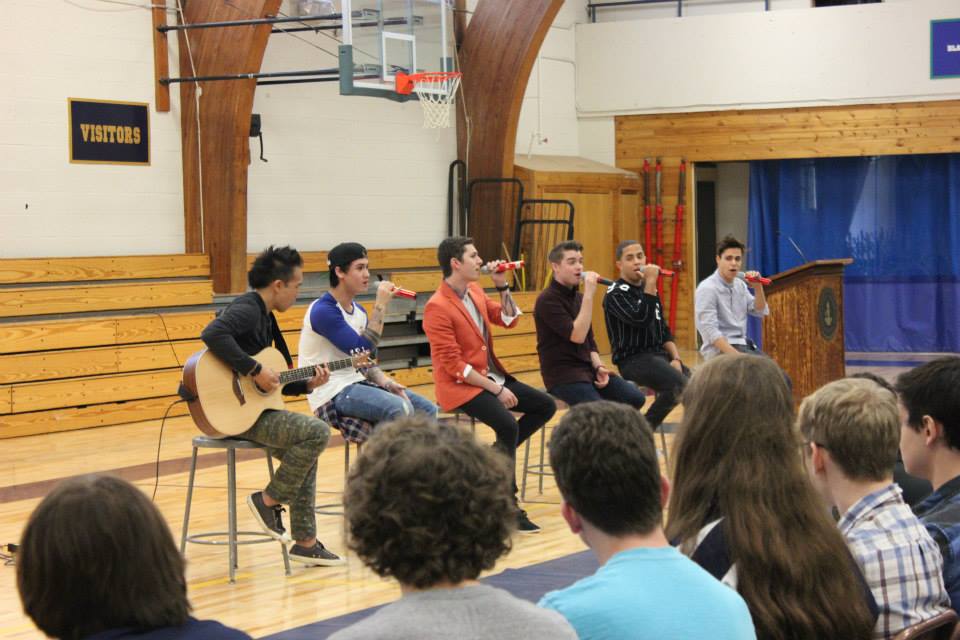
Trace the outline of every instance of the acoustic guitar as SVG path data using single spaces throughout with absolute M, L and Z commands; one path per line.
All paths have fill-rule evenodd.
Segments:
M 279 374 L 280 386 L 271 392 L 265 392 L 256 385 L 252 377 L 240 375 L 205 348 L 192 355 L 184 366 L 183 375 L 183 386 L 187 392 L 189 411 L 200 431 L 211 437 L 219 438 L 239 435 L 248 430 L 266 409 L 281 410 L 285 408 L 281 390 L 288 383 L 311 379 L 315 374 L 315 365 L 288 370 L 286 361 L 280 351 L 272 347 L 267 347 L 252 357 L 264 366 L 272 369 Z M 361 372 L 374 365 L 368 350 L 358 350 L 349 357 L 324 363 L 330 372 L 350 368 Z

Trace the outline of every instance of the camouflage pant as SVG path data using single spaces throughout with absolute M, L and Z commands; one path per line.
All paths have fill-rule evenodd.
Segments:
M 328 443 L 330 432 L 328 424 L 313 416 L 287 411 L 267 410 L 242 437 L 266 446 L 271 456 L 281 461 L 272 480 L 265 491 L 274 499 L 290 507 L 290 525 L 293 539 L 299 541 L 316 537 L 316 519 L 314 510 L 316 489 L 317 459 Z

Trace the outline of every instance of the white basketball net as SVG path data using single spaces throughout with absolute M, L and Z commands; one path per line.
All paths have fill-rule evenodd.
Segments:
M 449 128 L 451 124 L 451 106 L 454 102 L 462 74 L 458 73 L 438 73 L 434 74 L 420 74 L 415 80 L 414 89 L 422 106 L 424 119 L 423 124 L 424 128 Z

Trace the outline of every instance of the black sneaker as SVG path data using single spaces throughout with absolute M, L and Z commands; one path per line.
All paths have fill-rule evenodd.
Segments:
M 287 534 L 283 525 L 282 516 L 284 509 L 279 504 L 271 507 L 266 505 L 263 500 L 262 492 L 256 492 L 247 497 L 247 503 L 256 520 L 266 533 L 279 541 L 286 542 L 290 542 L 292 538 Z
M 289 550 L 290 560 L 310 566 L 338 566 L 346 564 L 345 560 L 332 552 L 326 549 L 323 544 L 318 541 L 312 548 L 306 548 L 298 544 L 294 544 Z
M 536 534 L 541 532 L 541 527 L 536 524 L 529 519 L 525 510 L 518 509 L 517 514 L 517 532 L 521 534 Z

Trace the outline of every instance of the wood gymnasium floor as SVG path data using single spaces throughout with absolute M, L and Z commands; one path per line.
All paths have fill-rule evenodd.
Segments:
M 293 565 L 293 576 L 285 577 L 277 543 L 241 547 L 237 582 L 231 586 L 227 579 L 227 550 L 222 547 L 187 545 L 189 596 L 198 618 L 213 618 L 259 637 L 388 602 L 400 596 L 396 584 L 373 575 L 350 553 L 345 567 L 309 568 Z M 17 541 L 30 512 L 57 480 L 77 474 L 110 471 L 131 480 L 149 494 L 153 491 L 159 420 L 133 424 L 4 440 L 0 449 L 0 544 Z M 493 573 L 534 564 L 584 550 L 583 543 L 569 532 L 559 514 L 557 492 L 551 478 L 546 478 L 544 496 L 536 496 L 536 477 L 530 476 L 526 509 L 543 530 L 540 535 L 516 537 L 513 551 L 499 562 Z M 191 438 L 198 433 L 188 416 L 167 420 L 160 450 L 160 472 L 156 501 L 179 542 L 188 473 Z M 226 529 L 226 476 L 223 452 L 201 452 L 191 519 L 191 532 Z M 0 638 L 44 638 L 20 609 L 13 566 L 0 566 Z M 244 502 L 246 495 L 266 485 L 267 471 L 262 456 L 238 459 L 238 522 L 241 530 L 257 530 Z M 318 503 L 338 501 L 343 478 L 343 447 L 331 446 L 321 455 L 318 477 Z M 318 516 L 319 538 L 337 553 L 346 553 L 340 516 Z M 850 366 L 847 373 L 869 368 L 890 379 L 903 369 L 896 367 Z M 479 424 L 477 430 L 479 438 L 492 443 L 492 431 Z M 668 423 L 681 420 L 682 406 L 669 416 Z
M 308 568 L 293 564 L 293 575 L 286 577 L 277 543 L 240 546 L 237 581 L 232 586 L 227 580 L 227 548 L 189 544 L 186 552 L 189 596 L 197 618 L 212 618 L 259 637 L 396 600 L 400 591 L 394 582 L 380 579 L 345 549 L 342 517 L 318 515 L 318 537 L 331 549 L 348 557 L 346 567 Z M 153 490 L 160 421 L 148 422 L 10 439 L 0 445 L 0 544 L 18 541 L 29 514 L 57 481 L 73 475 L 96 472 L 115 473 L 135 483 L 149 495 Z M 584 550 L 584 544 L 566 528 L 559 514 L 558 495 L 551 477 L 545 478 L 543 496 L 537 496 L 536 476 L 529 476 L 526 509 L 543 530 L 539 535 L 515 537 L 513 549 L 491 573 L 527 566 Z M 155 499 L 179 544 L 191 451 L 191 438 L 199 433 L 188 416 L 167 419 L 160 449 L 160 475 Z M 200 450 L 190 523 L 191 533 L 226 529 L 226 469 L 224 452 Z M 21 611 L 13 566 L 0 566 L 0 639 L 45 638 Z M 246 495 L 265 486 L 268 472 L 262 454 L 238 457 L 237 474 L 238 529 L 258 531 L 244 501 Z M 337 437 L 318 459 L 318 504 L 339 501 L 343 478 L 343 449 Z M 492 431 L 478 423 L 477 434 L 481 440 L 493 443 Z M 536 435 L 531 448 L 531 464 L 540 444 Z M 431 386 L 415 389 L 432 398 Z M 683 409 L 677 408 L 668 420 L 677 421 Z M 518 452 L 518 483 L 523 449 Z

